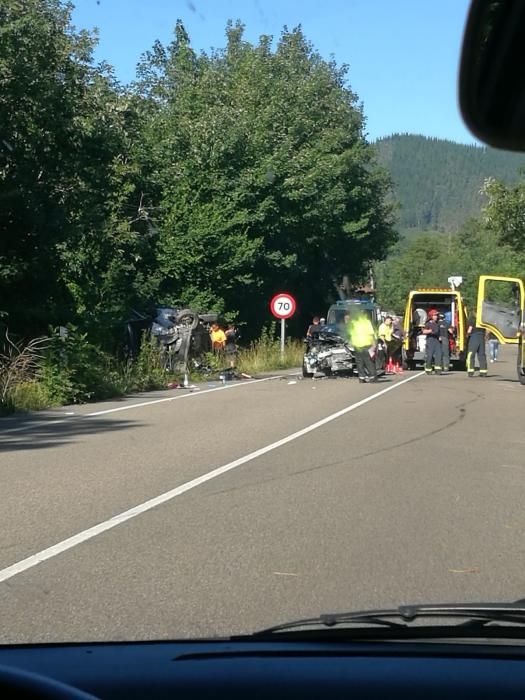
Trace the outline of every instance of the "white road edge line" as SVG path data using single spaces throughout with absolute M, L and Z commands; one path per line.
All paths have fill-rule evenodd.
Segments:
M 295 440 L 329 423 L 403 385 L 423 375 L 423 371 L 409 377 L 344 408 L 281 439 L 252 452 L 242 457 L 144 502 L 113 517 L 51 546 L 12 565 L 0 570 L 0 583 L 12 578 L 17 575 L 113 528 L 179 496 L 215 478 Z
M 92 412 L 84 415 L 88 418 L 131 409 L 165 402 L 169 402 L 186 398 L 193 396 L 199 396 L 214 392 L 237 388 L 243 386 L 279 379 L 284 375 L 272 375 L 272 376 L 259 379 L 245 380 L 241 382 L 232 384 L 228 384 L 203 390 L 194 391 L 190 391 L 186 394 L 147 401 L 109 409 Z
M 78 413 L 63 418 L 43 420 L 25 425 L 6 429 L 3 435 L 8 435 L 33 428 L 37 428 L 69 422 L 81 420 L 84 418 L 95 417 L 111 413 L 129 410 L 140 407 L 161 403 L 170 402 L 190 397 L 203 395 L 214 392 L 221 391 L 273 380 L 280 379 L 288 375 L 279 374 L 258 379 L 246 380 L 237 383 L 224 385 L 203 390 L 193 391 L 183 394 L 140 402 L 84 414 Z

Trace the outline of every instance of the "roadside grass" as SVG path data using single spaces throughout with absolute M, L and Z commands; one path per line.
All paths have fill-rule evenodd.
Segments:
M 179 375 L 166 371 L 156 343 L 148 335 L 144 339 L 138 357 L 134 359 L 118 359 L 90 343 L 85 335 L 71 328 L 66 339 L 54 335 L 25 344 L 11 341 L 0 350 L 0 415 L 38 410 L 63 405 L 114 398 L 132 393 L 164 388 L 169 382 L 180 379 Z
M 114 398 L 133 393 L 165 388 L 171 382 L 182 382 L 182 373 L 167 372 L 155 340 L 148 335 L 144 337 L 138 357 L 134 359 L 118 359 L 91 344 L 85 335 L 71 328 L 66 339 L 54 335 L 24 344 L 10 342 L 9 347 L 0 351 L 0 416 L 16 412 L 27 412 L 63 405 Z M 303 342 L 296 340 L 287 340 L 282 356 L 279 342 L 275 337 L 275 327 L 269 327 L 263 330 L 261 337 L 246 348 L 239 348 L 236 364 L 236 370 L 252 376 L 265 372 L 302 366 Z M 197 370 L 191 371 L 191 380 L 196 381 L 218 375 L 227 365 L 227 359 L 209 353 L 202 364 L 208 368 L 206 373 Z
M 275 342 L 270 345 L 262 343 L 258 341 L 254 343 L 248 348 L 240 349 L 237 361 L 237 369 L 241 372 L 252 375 L 267 371 L 300 367 L 302 364 L 304 350 L 302 341 L 292 340 L 285 344 L 284 352 L 281 356 L 280 344 Z

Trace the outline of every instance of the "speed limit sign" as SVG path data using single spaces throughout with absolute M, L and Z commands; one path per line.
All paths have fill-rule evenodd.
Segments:
M 293 316 L 296 310 L 296 301 L 289 293 L 282 292 L 275 295 L 270 302 L 270 310 L 275 317 L 281 319 L 287 319 Z

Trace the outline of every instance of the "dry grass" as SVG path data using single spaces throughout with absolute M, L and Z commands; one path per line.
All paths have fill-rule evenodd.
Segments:
M 2 346 L 0 350 L 0 410 L 8 412 L 14 409 L 16 395 L 20 393 L 20 387 L 24 387 L 27 395 L 31 393 L 31 389 L 40 367 L 49 339 L 44 337 L 33 339 L 25 344 L 13 340 L 6 331 Z M 42 399 L 39 395 L 38 402 L 41 407 Z
M 248 348 L 240 350 L 237 363 L 239 371 L 252 375 L 267 371 L 299 367 L 302 365 L 304 348 L 302 342 L 293 340 L 286 343 L 284 354 L 281 355 L 279 343 L 266 343 L 258 341 Z

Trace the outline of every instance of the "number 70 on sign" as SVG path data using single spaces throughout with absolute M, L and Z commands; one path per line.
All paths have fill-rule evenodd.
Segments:
M 281 319 L 287 319 L 293 316 L 296 310 L 296 301 L 290 294 L 283 292 L 274 295 L 270 303 L 270 310 L 275 317 Z

